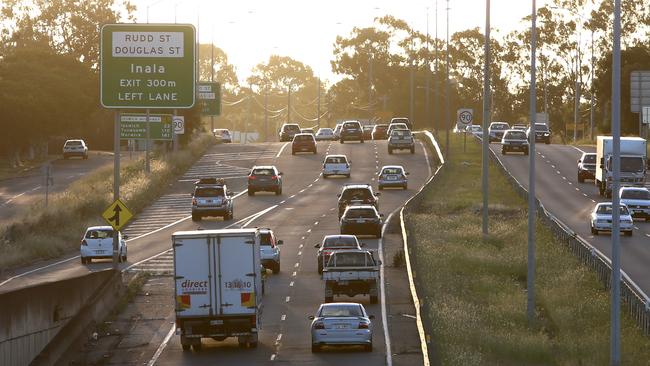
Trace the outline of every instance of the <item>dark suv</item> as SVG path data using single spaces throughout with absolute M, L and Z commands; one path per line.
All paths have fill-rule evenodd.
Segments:
M 294 155 L 298 152 L 312 152 L 313 154 L 317 154 L 317 149 L 316 142 L 315 138 L 313 134 L 304 133 L 299 133 L 294 136 L 291 148 L 292 148 L 292 155 Z
M 295 135 L 301 132 L 300 126 L 297 124 L 286 123 L 282 125 L 282 126 L 279 133 L 279 137 L 281 142 L 290 141 L 294 138 Z
M 378 209 L 378 197 L 381 193 L 374 193 L 371 185 L 367 184 L 347 184 L 343 186 L 342 192 L 337 195 L 338 199 L 338 216 L 340 220 L 346 208 L 346 207 L 354 205 L 371 205 Z
M 248 195 L 252 196 L 259 191 L 268 191 L 273 192 L 277 195 L 282 195 L 282 177 L 283 173 L 278 171 L 275 166 L 254 166 L 251 171 L 248 177 Z
M 578 161 L 578 182 L 583 183 L 587 179 L 595 179 L 596 163 L 596 153 L 583 153 L 581 157 Z
M 191 217 L 193 221 L 200 221 L 202 217 L 211 216 L 221 216 L 225 220 L 231 220 L 233 217 L 233 207 L 232 192 L 227 189 L 223 179 L 208 178 L 204 178 L 195 182 L 195 186 L 192 201 Z
M 378 213 L 376 208 L 371 205 L 362 205 L 358 206 L 348 206 L 340 220 L 340 234 L 367 235 L 372 235 L 381 238 L 382 234 L 382 215 Z
M 364 142 L 363 130 L 361 124 L 357 121 L 348 121 L 343 123 L 340 133 L 340 143 L 345 143 L 343 142 L 347 140 L 351 140 L 358 141 L 362 143 Z
M 550 144 L 551 134 L 551 132 L 547 125 L 543 123 L 535 123 L 535 142 L 543 142 L 546 144 Z M 530 142 L 530 137 L 531 129 L 530 127 L 526 130 L 526 134 Z

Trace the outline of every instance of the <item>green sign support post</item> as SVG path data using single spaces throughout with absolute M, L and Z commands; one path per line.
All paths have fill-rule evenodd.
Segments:
M 149 151 L 149 139 L 151 131 L 149 120 L 150 108 L 163 109 L 186 109 L 194 106 L 196 93 L 196 32 L 194 26 L 187 24 L 106 24 L 101 28 L 100 43 L 100 101 L 103 107 L 116 109 L 114 132 L 114 200 L 119 200 L 119 177 L 121 121 L 119 109 L 146 109 L 145 126 L 146 151 L 145 156 L 145 171 L 150 172 Z M 118 235 L 113 236 L 113 269 L 118 270 Z M 161 138 L 166 135 L 161 119 Z

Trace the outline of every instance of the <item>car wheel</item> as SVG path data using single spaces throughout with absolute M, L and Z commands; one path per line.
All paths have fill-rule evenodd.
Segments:
M 313 344 L 312 342 L 311 351 L 313 353 L 318 353 L 320 350 L 320 345 L 316 344 Z
M 370 344 L 364 345 L 364 350 L 367 352 L 372 352 L 373 348 L 373 346 L 371 342 Z
M 633 235 L 633 231 L 631 230 L 626 232 L 625 231 L 625 236 L 631 236 Z
M 414 148 L 410 148 L 410 153 L 413 154 L 415 153 L 415 149 Z
M 598 229 L 597 231 L 592 225 L 591 229 L 591 233 L 596 236 L 599 235 Z
M 328 175 L 324 174 L 323 173 L 323 178 L 326 179 L 329 177 Z
M 202 347 L 201 341 L 199 339 L 198 343 L 193 344 L 192 347 L 195 353 L 196 352 L 197 352 L 201 351 Z
M 127 262 L 127 255 L 125 254 L 122 258 L 122 262 Z
M 378 189 L 380 190 L 383 190 L 384 187 L 380 185 L 379 187 L 378 185 Z
M 345 176 L 348 178 L 350 178 L 351 174 L 346 174 Z
M 584 183 L 585 179 L 579 174 L 578 175 L 578 182 L 580 183 Z
M 282 194 L 282 188 L 280 188 L 275 191 L 275 195 L 279 195 L 278 196 Z
M 390 147 L 388 150 L 388 154 L 393 154 L 393 151 Z
M 84 155 L 83 158 L 85 160 L 89 159 L 88 158 L 88 155 Z
M 529 151 L 527 148 L 524 152 L 524 155 L 528 156 L 529 155 Z
M 550 144 L 550 139 L 547 139 L 545 142 L 545 144 Z
M 343 144 L 344 144 L 344 139 L 340 139 L 340 143 Z

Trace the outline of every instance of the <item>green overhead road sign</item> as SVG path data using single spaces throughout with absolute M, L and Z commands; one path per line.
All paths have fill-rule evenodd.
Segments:
M 105 108 L 191 108 L 195 102 L 195 53 L 195 28 L 188 24 L 107 24 L 101 28 L 100 61 L 100 83 L 101 103 Z
M 205 116 L 216 116 L 220 115 L 221 109 L 221 90 L 220 83 L 216 82 L 198 82 L 198 98 L 201 108 L 201 114 Z
M 146 139 L 146 114 L 138 114 L 124 113 L 120 115 L 120 139 Z M 150 140 L 172 140 L 173 136 L 172 114 L 149 114 L 150 134 Z

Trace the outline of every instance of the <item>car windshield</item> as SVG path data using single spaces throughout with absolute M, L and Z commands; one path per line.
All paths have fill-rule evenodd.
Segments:
M 319 317 L 359 317 L 363 316 L 360 305 L 354 304 L 348 305 L 327 305 L 322 307 L 320 312 Z
M 67 146 L 80 146 L 82 145 L 81 141 L 68 141 L 64 144 Z
M 650 191 L 644 190 L 635 190 L 627 189 L 622 191 L 621 198 L 623 199 L 627 199 L 646 200 L 650 200 Z
M 330 135 L 332 134 L 332 130 L 330 129 L 319 129 L 317 134 L 322 135 Z
M 379 126 L 375 126 L 374 130 L 377 131 L 384 131 L 388 129 L 388 126 L 384 125 L 377 125 Z
M 373 209 L 358 209 L 354 208 L 356 209 L 349 209 L 345 214 L 345 218 L 376 218 L 376 215 Z
M 300 129 L 298 125 L 285 125 L 284 128 L 285 131 L 288 132 L 300 132 Z
M 407 123 L 408 121 L 408 119 L 406 118 L 395 118 L 390 122 L 393 123 Z
M 336 236 L 332 237 L 326 237 L 323 244 L 323 248 L 349 247 L 358 247 L 358 244 L 356 238 L 352 236 Z
M 526 139 L 526 135 L 525 132 L 521 131 L 510 131 L 506 134 L 505 138 L 508 139 L 515 139 L 524 140 Z
M 85 238 L 90 239 L 99 239 L 112 238 L 113 236 L 113 230 L 107 229 L 101 229 L 97 230 L 90 230 L 86 232 Z
M 347 161 L 345 157 L 328 157 L 325 162 L 328 164 L 343 164 L 347 163 Z
M 613 210 L 612 209 L 612 205 L 600 205 L 597 211 L 598 214 L 604 214 L 611 215 Z M 619 209 L 620 215 L 629 215 L 628 210 L 626 206 L 620 206 Z
M 596 154 L 588 154 L 583 157 L 583 163 L 594 164 L 596 163 Z
M 368 253 L 364 252 L 351 252 L 347 251 L 345 252 L 340 252 L 330 258 L 328 262 L 328 266 L 341 267 L 355 267 L 374 266 L 374 260 L 370 257 Z
M 313 141 L 313 136 L 311 135 L 296 135 L 294 139 L 294 141 Z
M 252 175 L 261 176 L 271 176 L 275 175 L 275 173 L 273 169 L 268 168 L 265 168 L 261 169 L 254 169 L 252 173 Z
M 392 130 L 407 130 L 408 128 L 405 124 L 401 123 L 394 123 L 396 124 L 392 124 L 388 127 Z
M 383 168 L 382 174 L 402 174 L 402 170 L 399 168 L 385 168 L 384 170 Z
M 535 130 L 538 131 L 548 131 L 548 126 L 545 124 L 535 124 Z
M 272 237 L 270 233 L 262 233 L 260 236 L 260 242 L 261 246 L 272 246 Z
M 223 188 L 217 187 L 202 187 L 196 189 L 194 195 L 196 197 L 210 197 L 223 196 L 224 194 Z
M 357 129 L 359 128 L 359 124 L 357 123 L 345 123 L 343 126 L 343 128 L 348 129 Z
M 411 132 L 407 130 L 394 129 L 391 133 L 391 137 L 397 137 L 401 138 L 405 137 L 409 137 L 411 136 Z
M 497 130 L 505 130 L 509 127 L 508 126 L 507 124 L 499 123 L 497 124 L 492 124 L 490 127 L 490 129 Z
M 350 189 L 346 189 L 343 193 L 341 198 L 345 200 L 364 200 L 370 198 L 372 198 L 372 195 L 369 189 L 363 188 L 352 188 Z

